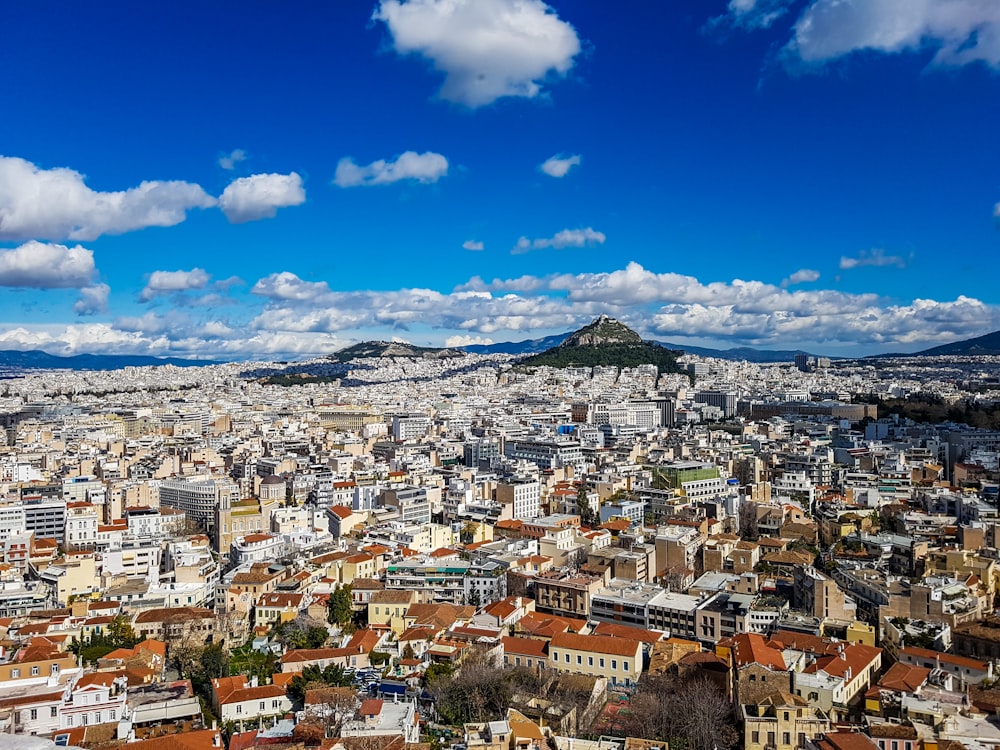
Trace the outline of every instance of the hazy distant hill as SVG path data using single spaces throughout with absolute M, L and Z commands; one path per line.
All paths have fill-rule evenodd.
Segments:
M 328 358 L 343 363 L 364 358 L 383 358 L 398 357 L 420 359 L 438 359 L 455 358 L 464 356 L 465 352 L 455 349 L 420 347 L 403 342 L 369 341 L 349 346 L 334 353 Z
M 499 353 L 517 355 L 538 353 L 558 345 L 572 334 L 564 333 L 541 338 L 514 342 L 500 342 L 489 344 L 482 344 L 468 345 L 461 348 L 467 352 L 483 354 L 495 354 Z
M 941 355 L 958 356 L 991 355 L 1000 355 L 1000 330 L 982 336 L 942 345 L 918 352 L 910 356 L 937 356 Z
M 204 366 L 218 363 L 210 360 L 192 360 L 176 358 L 163 358 L 141 355 L 106 355 L 84 354 L 68 356 L 57 356 L 38 350 L 21 351 L 15 350 L 2 350 L 0 354 L 0 368 L 96 370 L 112 370 L 131 367 L 174 365 L 180 367 Z
M 556 346 L 521 360 L 518 364 L 526 367 L 545 366 L 559 367 L 582 366 L 609 366 L 632 367 L 644 364 L 656 364 L 661 372 L 679 371 L 676 359 L 679 353 L 654 342 L 646 342 L 635 332 L 617 320 L 606 316 L 601 316 L 590 324 L 569 335 L 566 339 Z
M 745 361 L 757 363 L 792 362 L 796 354 L 804 353 L 800 350 L 762 350 L 746 347 L 731 348 L 724 350 L 662 342 L 655 342 L 670 350 L 678 350 L 701 356 L 736 361 Z M 471 353 L 501 353 L 514 355 L 539 353 L 559 345 L 573 334 L 565 333 L 537 339 L 525 340 L 517 342 L 500 342 L 484 345 L 469 345 L 461 348 Z

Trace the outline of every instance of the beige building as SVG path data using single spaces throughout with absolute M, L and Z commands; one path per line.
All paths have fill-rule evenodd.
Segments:
M 368 626 L 376 631 L 383 630 L 391 630 L 397 637 L 405 631 L 406 627 L 405 617 L 410 606 L 418 601 L 419 595 L 417 591 L 397 590 L 374 591 L 368 603 Z
M 642 671 L 642 642 L 633 639 L 595 635 L 585 635 L 565 632 L 554 634 L 549 644 L 548 667 L 556 671 L 581 674 L 608 679 L 614 685 L 632 686 L 636 683 Z
M 744 749 L 749 750 L 795 750 L 805 747 L 806 740 L 811 740 L 830 730 L 831 721 L 820 709 L 811 707 L 805 699 L 786 693 L 773 693 L 758 704 L 743 704 L 741 708 L 744 725 Z

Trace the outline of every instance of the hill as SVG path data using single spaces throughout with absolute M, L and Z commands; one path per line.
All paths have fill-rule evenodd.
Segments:
M 107 355 L 85 354 L 66 356 L 60 356 L 37 350 L 20 351 L 16 350 L 2 350 L 0 354 L 0 369 L 60 369 L 83 370 L 114 370 L 129 367 L 161 366 L 170 365 L 181 367 L 192 367 L 219 364 L 212 360 L 193 360 L 169 357 L 165 358 L 141 355 Z
M 488 344 L 478 344 L 463 346 L 463 350 L 470 353 L 485 354 L 508 354 L 515 355 L 539 353 L 556 346 L 563 342 L 571 333 L 564 333 L 536 339 L 524 340 L 516 342 L 500 342 Z
M 343 363 L 365 358 L 391 358 L 398 357 L 416 359 L 435 359 L 458 358 L 464 356 L 465 352 L 455 349 L 420 347 L 404 342 L 370 341 L 356 344 L 337 351 L 328 358 Z
M 658 343 L 644 341 L 637 333 L 618 321 L 607 316 L 601 316 L 588 325 L 571 334 L 561 343 L 540 353 L 520 360 L 518 364 L 525 367 L 550 366 L 555 367 L 586 366 L 607 366 L 632 367 L 644 364 L 655 364 L 663 373 L 680 371 L 676 361 L 679 352 L 667 348 Z
M 912 354 L 907 356 L 953 356 L 1000 355 L 1000 330 L 981 336 L 935 347 Z
M 655 341 L 667 349 L 713 358 L 735 361 L 744 361 L 758 363 L 790 362 L 794 360 L 795 354 L 804 353 L 800 350 L 763 350 L 746 347 L 736 347 L 725 350 Z M 490 354 L 498 353 L 516 355 L 536 354 L 557 346 L 566 340 L 572 334 L 568 332 L 545 337 L 514 342 L 498 342 L 490 344 L 467 345 L 461 348 L 469 353 Z

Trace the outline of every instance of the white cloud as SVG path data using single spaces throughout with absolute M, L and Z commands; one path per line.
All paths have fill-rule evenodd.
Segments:
M 752 30 L 768 28 L 788 11 L 793 0 L 730 0 L 726 14 L 712 19 L 709 23 L 709 28 L 721 26 L 732 26 Z
M 142 291 L 139 298 L 142 301 L 148 301 L 160 295 L 186 291 L 203 289 L 208 283 L 211 277 L 206 271 L 200 268 L 194 268 L 189 271 L 180 270 L 174 271 L 164 271 L 158 270 L 151 273 L 146 286 Z
M 438 95 L 443 99 L 473 108 L 489 104 L 502 97 L 537 97 L 546 79 L 567 74 L 581 48 L 580 41 L 573 27 L 564 21 L 547 5 L 538 0 L 383 0 L 372 16 L 386 24 L 392 37 L 393 50 L 402 55 L 417 54 L 429 60 L 446 77 Z
M 539 166 L 540 171 L 554 178 L 562 178 L 570 171 L 572 167 L 580 165 L 582 160 L 581 155 L 573 155 L 566 157 L 560 155 L 556 155 L 548 159 Z
M 1000 67 L 1000 4 L 995 0 L 868 0 L 853 2 L 842 0 L 814 0 L 802 13 L 795 24 L 793 38 L 787 48 L 806 62 L 823 62 L 863 49 L 894 53 L 928 48 L 935 49 L 934 64 L 954 67 L 979 60 L 993 67 Z
M 30 241 L 14 249 L 0 250 L 0 286 L 38 288 L 82 288 L 90 284 L 96 273 L 93 252 L 78 245 L 71 248 L 61 245 Z
M 455 335 L 445 339 L 444 345 L 449 348 L 458 348 L 473 345 L 488 345 L 494 343 L 493 339 L 488 337 L 464 335 Z
M 110 288 L 107 284 L 99 283 L 91 286 L 85 287 L 80 290 L 80 296 L 74 304 L 73 309 L 75 313 L 82 316 L 103 313 L 107 311 Z
M 570 247 L 578 248 L 598 244 L 603 244 L 606 240 L 606 235 L 589 227 L 578 229 L 565 229 L 550 238 L 537 238 L 532 240 L 522 236 L 511 251 L 514 254 L 522 254 L 531 250 L 549 248 L 562 249 Z
M 883 249 L 879 248 L 868 250 L 862 250 L 856 258 L 842 256 L 838 267 L 842 270 L 847 270 L 860 267 L 888 267 L 905 268 L 906 264 L 906 260 L 899 256 L 895 256 L 887 255 Z
M 234 170 L 237 165 L 247 159 L 248 155 L 245 150 L 237 148 L 228 154 L 222 156 L 218 159 L 218 163 L 221 168 L 228 171 Z
M 226 187 L 219 199 L 219 206 L 231 223 L 240 223 L 274 217 L 278 208 L 300 205 L 305 202 L 305 193 L 300 175 L 294 172 L 288 174 L 257 174 L 235 180 Z
M 188 209 L 212 207 L 217 202 L 196 184 L 179 181 L 146 181 L 128 190 L 112 192 L 96 192 L 84 184 L 84 175 L 67 168 L 42 169 L 24 159 L 0 156 L 0 240 L 47 239 L 93 240 L 104 234 L 117 234 L 153 226 L 172 226 L 184 221 Z
M 993 213 L 994 217 L 1000 219 L 1000 202 L 999 202 L 994 206 L 994 210 Z
M 820 272 L 810 269 L 801 269 L 791 274 L 787 279 L 783 280 L 781 285 L 783 288 L 805 282 L 814 282 L 820 278 Z
M 463 249 L 470 251 L 483 251 L 485 247 L 483 241 L 467 240 L 462 245 Z
M 378 160 L 366 166 L 360 166 L 347 156 L 338 162 L 334 179 L 334 183 L 340 187 L 384 185 L 404 180 L 412 180 L 422 183 L 433 183 L 447 175 L 449 165 L 447 160 L 443 155 L 429 151 L 421 154 L 411 151 L 406 151 L 398 156 L 394 161 Z
M 450 292 L 413 288 L 386 291 L 334 291 L 323 281 L 305 281 L 287 271 L 261 278 L 251 290 L 263 300 L 263 309 L 251 320 L 221 318 L 215 308 L 193 307 L 152 311 L 138 317 L 120 317 L 112 324 L 57 326 L 0 325 L 0 348 L 40 348 L 59 353 L 93 352 L 126 352 L 226 358 L 323 354 L 342 346 L 360 330 L 381 338 L 415 338 L 411 331 L 434 331 L 450 347 L 574 330 L 604 312 L 627 322 L 644 337 L 721 346 L 746 345 L 767 348 L 797 348 L 859 354 L 880 350 L 913 350 L 1000 329 L 1000 308 L 964 296 L 950 301 L 918 299 L 908 303 L 891 303 L 876 294 L 858 294 L 819 289 L 794 290 L 754 280 L 705 281 L 675 273 L 656 273 L 632 263 L 611 272 L 530 276 L 487 282 L 477 276 Z M 106 299 L 103 285 L 92 283 L 82 288 L 78 313 L 96 312 Z
M 309 282 L 301 280 L 298 276 L 290 272 L 282 272 L 272 274 L 257 281 L 250 293 L 277 300 L 288 301 L 313 301 L 331 293 L 326 282 Z

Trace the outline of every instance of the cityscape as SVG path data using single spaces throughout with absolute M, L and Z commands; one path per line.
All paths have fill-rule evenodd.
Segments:
M 139 750 L 1000 750 L 1000 302 L 995 277 L 1000 221 L 1000 8 L 994 0 L 726 0 L 620 4 L 532 0 L 394 0 L 274 5 L 261 2 L 68 4 L 42 0 L 4 8 L 0 181 L 0 749 Z

